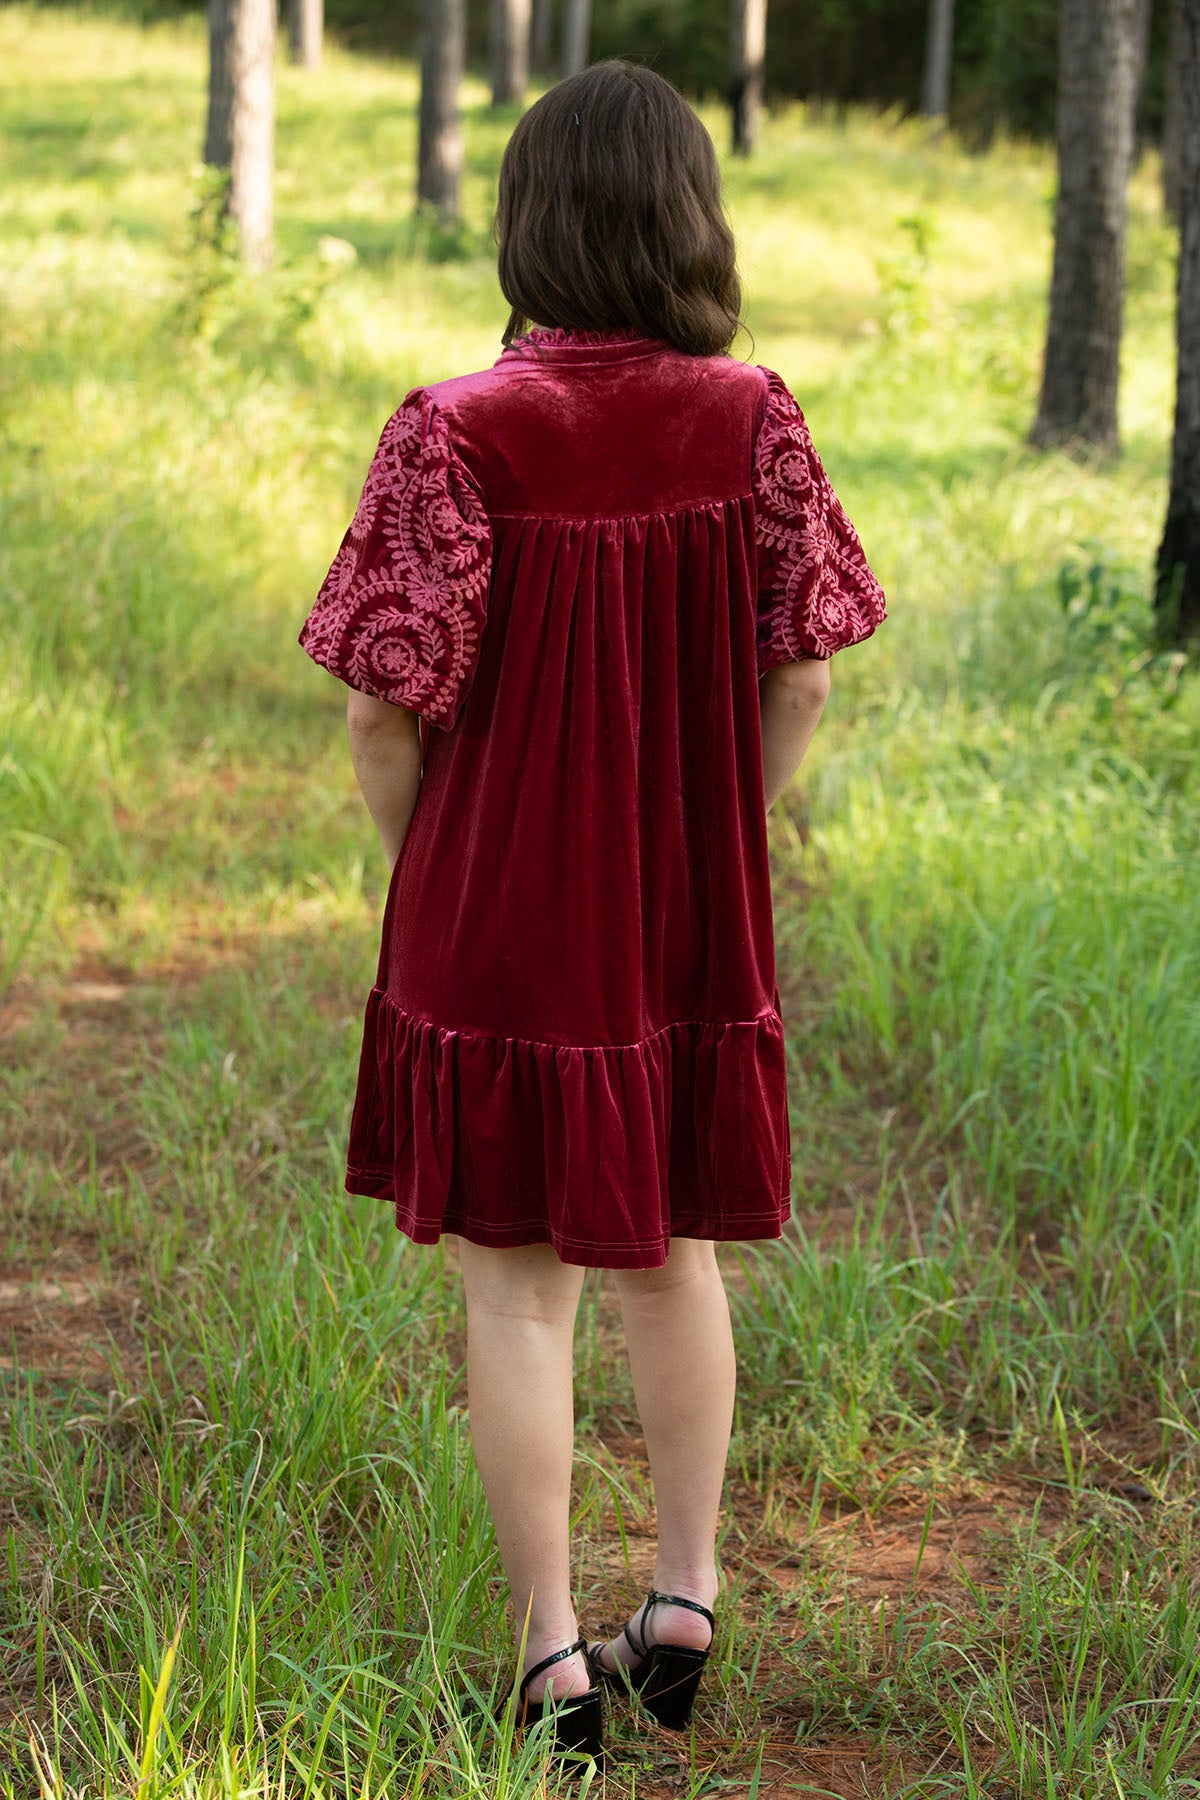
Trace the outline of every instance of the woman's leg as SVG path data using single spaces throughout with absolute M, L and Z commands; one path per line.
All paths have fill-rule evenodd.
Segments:
M 661 1592 L 681 1595 L 711 1608 L 717 1592 L 715 1542 L 733 1414 L 736 1370 L 728 1301 L 712 1241 L 675 1238 L 662 1269 L 615 1272 L 630 1359 L 636 1402 L 646 1441 L 656 1501 L 659 1541 L 652 1585 Z M 648 1645 L 658 1639 L 696 1648 L 707 1647 L 711 1634 L 707 1622 L 689 1610 L 658 1605 L 651 1612 L 644 1639 Z M 623 1635 L 612 1641 L 603 1661 L 636 1663 L 638 1656 Z
M 517 1647 L 530 1609 L 523 1669 L 575 1640 L 579 1633 L 570 1593 L 569 1520 L 574 1431 L 572 1364 L 573 1332 L 585 1270 L 561 1263 L 549 1245 L 499 1249 L 458 1240 L 466 1295 L 468 1332 L 468 1395 L 473 1450 L 487 1496 L 514 1605 Z M 564 1660 L 529 1685 L 534 1700 L 550 1685 L 555 1699 L 589 1688 L 591 1678 L 583 1656 Z

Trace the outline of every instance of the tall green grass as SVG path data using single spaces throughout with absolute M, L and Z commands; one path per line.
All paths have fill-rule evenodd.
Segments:
M 201 21 L 137 30 L 83 12 L 0 10 L 0 583 L 7 629 L 0 692 L 0 979 L 16 1046 L 0 1089 L 0 1245 L 18 1279 L 85 1265 L 112 1335 L 107 1377 L 80 1382 L 18 1353 L 0 1419 L 0 1626 L 9 1699 L 0 1793 L 531 1796 L 543 1792 L 542 1749 L 456 1697 L 503 1693 L 511 1673 L 499 1567 L 466 1443 L 461 1303 L 451 1258 L 397 1240 L 384 1207 L 339 1195 L 344 1131 L 384 873 L 343 752 L 340 697 L 293 641 L 343 529 L 382 421 L 410 386 L 492 361 L 504 318 L 488 235 L 497 164 L 511 121 L 467 83 L 465 224 L 452 234 L 411 217 L 415 71 L 331 54 L 319 79 L 279 67 L 278 265 L 252 282 L 206 243 Z M 1154 646 L 1147 593 L 1165 498 L 1173 248 L 1148 167 L 1133 182 L 1120 461 L 1074 462 L 1028 452 L 1048 271 L 1052 166 L 1044 150 L 1008 143 L 982 159 L 893 119 L 827 120 L 794 107 L 768 119 L 760 154 L 726 168 L 756 357 L 787 377 L 888 591 L 893 615 L 874 641 L 834 662 L 834 694 L 808 765 L 771 818 L 780 970 L 790 1042 L 798 1230 L 787 1244 L 727 1254 L 742 1372 L 721 1553 L 726 1582 L 715 1665 L 693 1739 L 668 1742 L 618 1714 L 609 1790 L 634 1796 L 820 1787 L 820 1754 L 857 1744 L 887 1794 L 1161 1796 L 1196 1793 L 1195 1517 L 1198 1257 L 1197 684 Z M 615 1628 L 647 1574 L 652 1504 L 608 1291 L 589 1277 L 578 1337 L 578 1588 L 585 1621 Z M 835 1513 L 877 1531 L 916 1521 L 915 1567 L 870 1604 L 828 1546 Z M 987 1541 L 930 1589 L 920 1563 L 965 1504 L 995 1506 Z

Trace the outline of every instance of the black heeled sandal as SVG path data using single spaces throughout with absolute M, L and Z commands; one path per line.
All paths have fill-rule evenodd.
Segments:
M 598 1642 L 588 1646 L 587 1657 L 594 1677 L 602 1685 L 622 1690 L 629 1684 L 658 1723 L 674 1730 L 684 1729 L 689 1722 L 709 1648 L 701 1649 L 658 1643 L 645 1645 L 645 1623 L 653 1607 L 660 1602 L 690 1609 L 706 1619 L 715 1634 L 715 1618 L 712 1612 L 697 1602 L 651 1589 L 643 1607 L 639 1627 L 640 1645 L 635 1641 L 627 1623 L 624 1629 L 625 1638 L 642 1659 L 636 1666 L 619 1665 L 614 1671 L 607 1668 L 599 1657 L 606 1644 Z
M 514 1728 L 519 1731 L 538 1722 L 547 1713 L 543 1696 L 535 1701 L 528 1698 L 526 1690 L 532 1679 L 553 1665 L 578 1653 L 583 1654 L 593 1675 L 593 1685 L 582 1694 L 572 1693 L 555 1703 L 551 1695 L 554 1724 L 553 1748 L 557 1755 L 590 1756 L 602 1770 L 604 1764 L 602 1687 L 595 1679 L 595 1672 L 586 1640 L 580 1637 L 576 1642 L 544 1658 L 527 1671 L 519 1683 Z M 498 1711 L 503 1714 L 507 1699 Z

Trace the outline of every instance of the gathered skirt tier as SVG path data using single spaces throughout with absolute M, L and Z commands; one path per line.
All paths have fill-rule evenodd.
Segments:
M 786 1095 L 784 1032 L 777 1004 L 753 1020 L 676 1021 L 631 1044 L 575 1045 L 449 1029 L 416 1017 L 378 985 L 369 994 L 345 1188 L 393 1203 L 397 1227 L 418 1243 L 434 1244 L 445 1231 L 478 1243 L 506 1247 L 548 1242 L 563 1262 L 620 1269 L 663 1266 L 673 1235 L 718 1240 L 778 1239 L 788 1215 L 792 1177 Z

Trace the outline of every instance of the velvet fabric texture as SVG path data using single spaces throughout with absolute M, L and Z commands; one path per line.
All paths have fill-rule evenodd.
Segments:
M 483 371 L 413 390 L 384 429 L 355 517 L 300 636 L 306 651 L 343 681 L 420 714 L 425 758 L 418 802 L 387 892 L 377 981 L 369 996 L 348 1156 L 347 1190 L 391 1201 L 397 1227 L 420 1243 L 450 1232 L 497 1247 L 548 1242 L 564 1262 L 603 1267 L 661 1267 L 673 1237 L 777 1239 L 790 1210 L 791 1166 L 783 1025 L 776 979 L 758 681 L 776 663 L 833 653 L 868 636 L 885 615 L 883 597 L 813 448 L 800 408 L 776 373 L 726 357 L 694 358 L 638 333 L 533 329 Z

